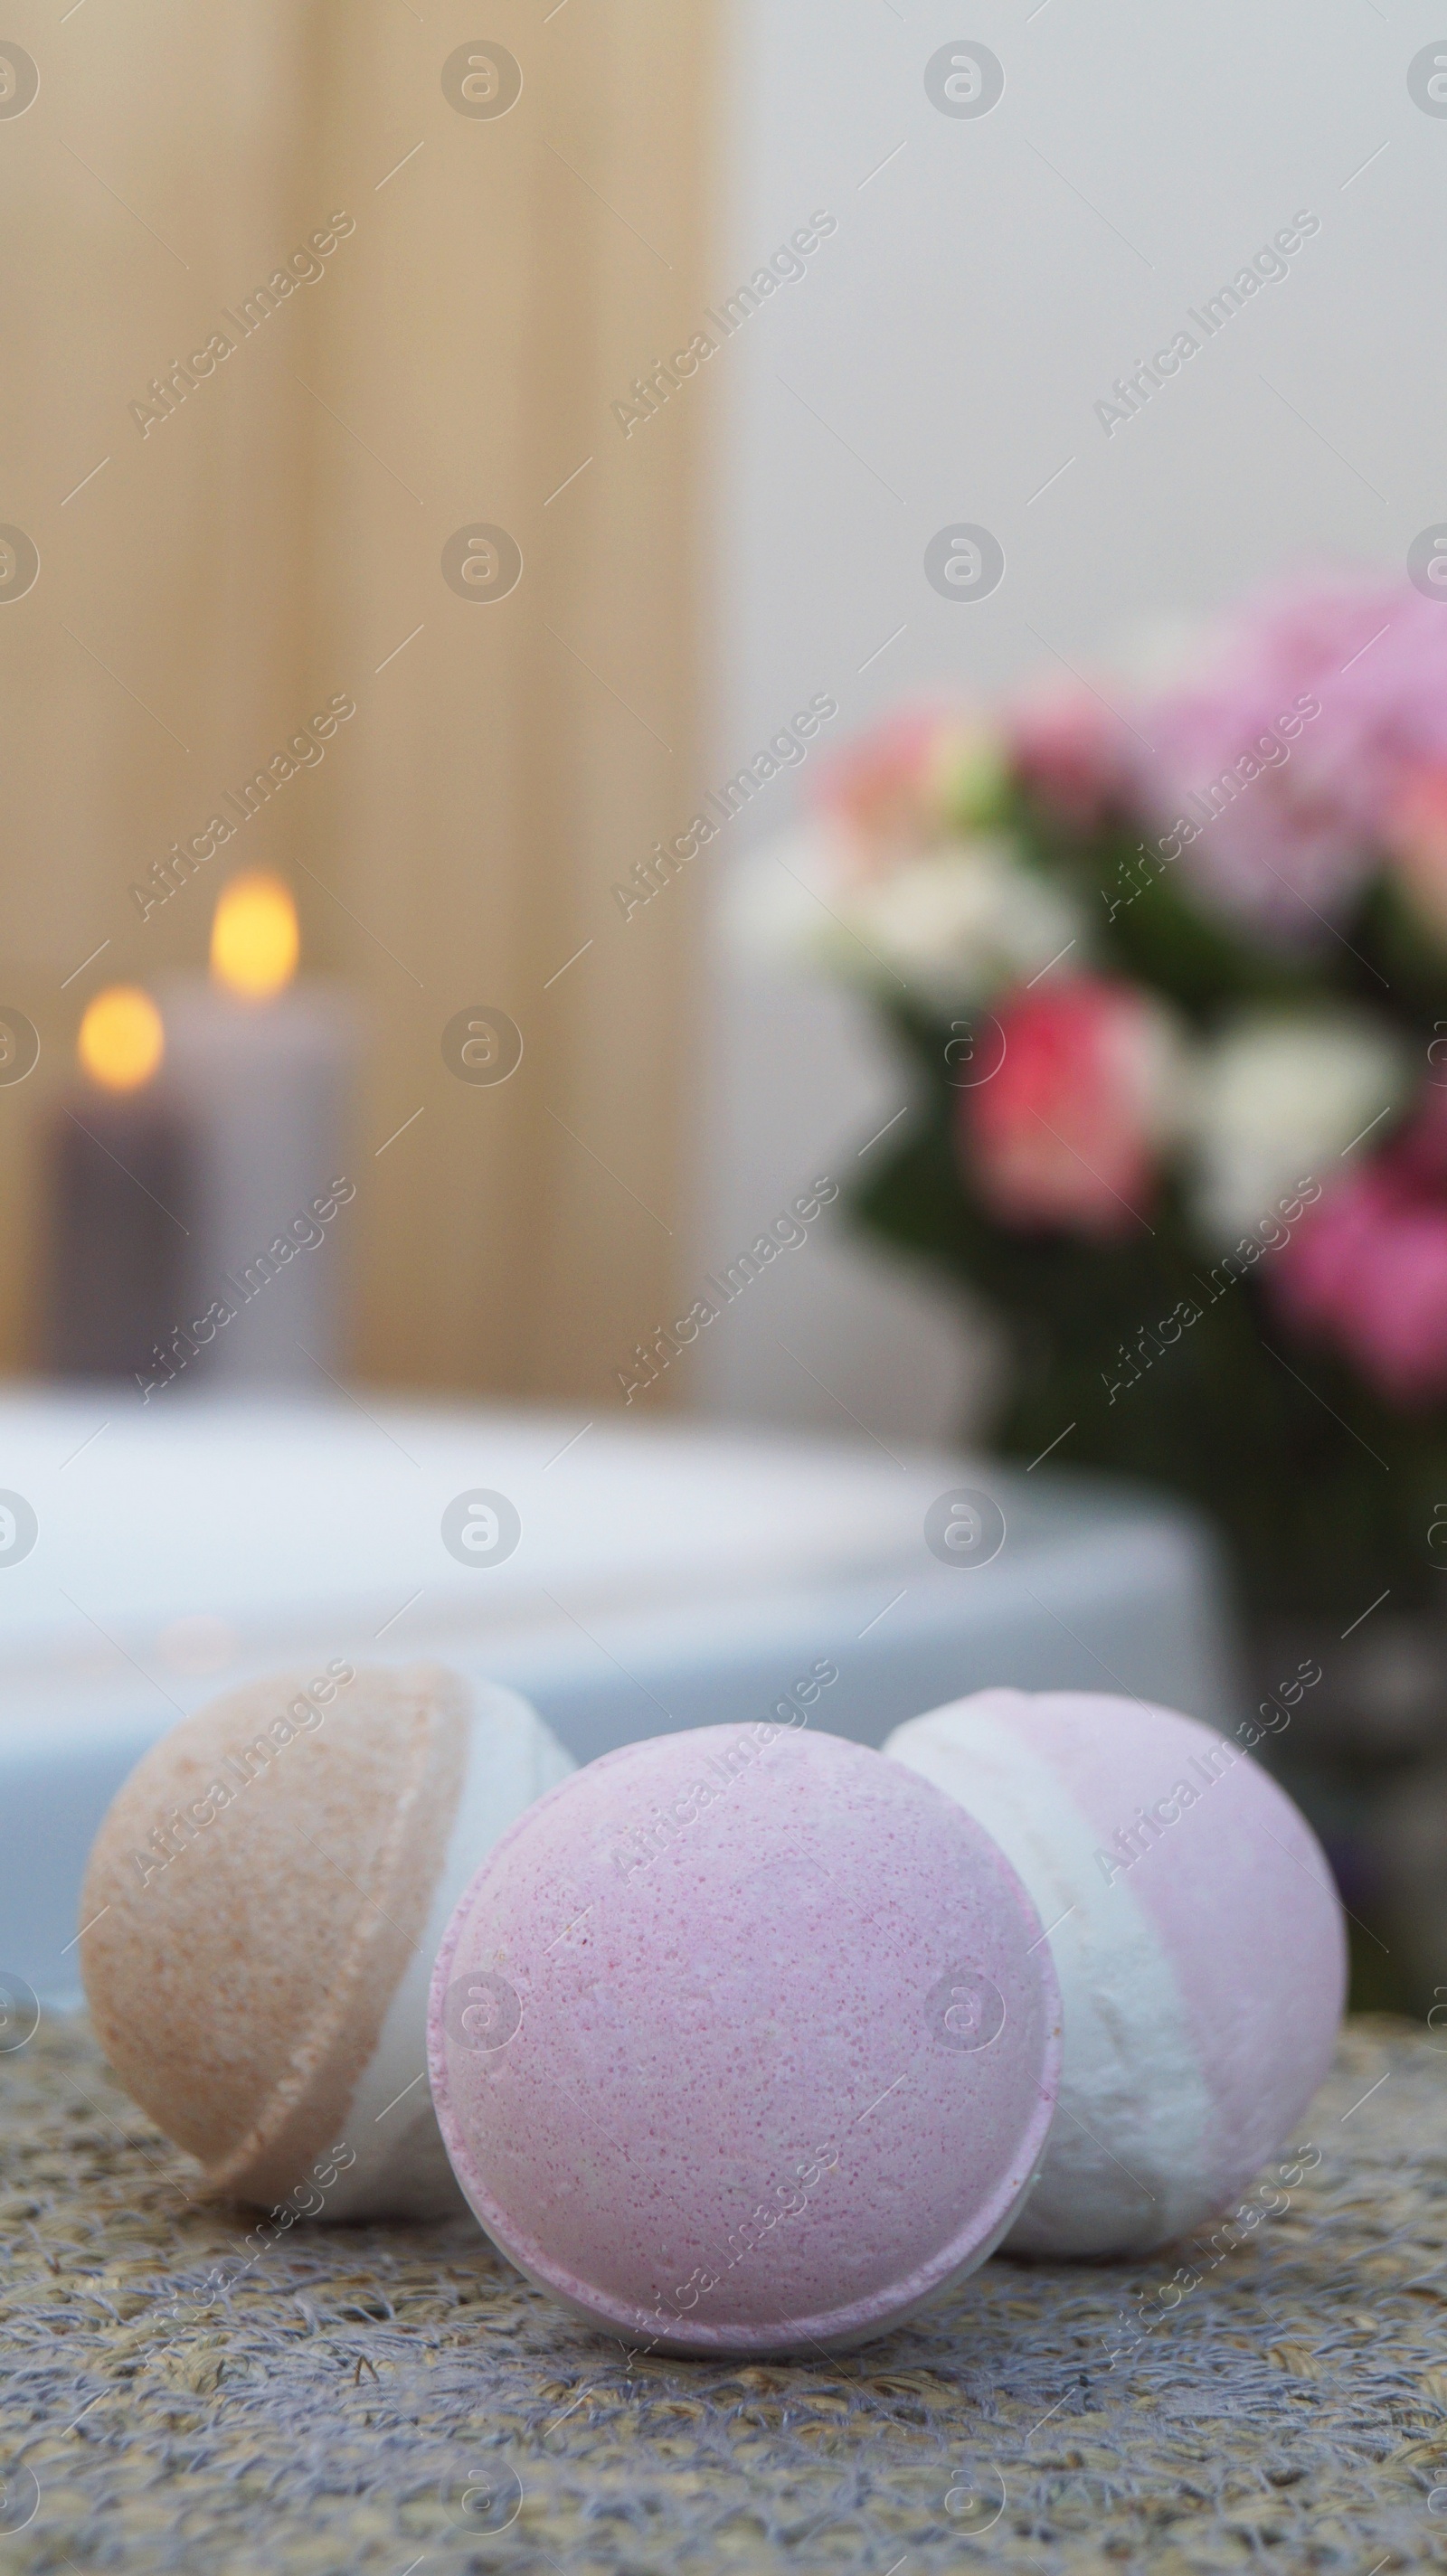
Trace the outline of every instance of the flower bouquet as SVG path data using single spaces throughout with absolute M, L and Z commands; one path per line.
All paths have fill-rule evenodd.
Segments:
M 1412 589 L 1329 582 L 1267 596 L 1199 647 L 1194 667 L 1151 690 L 1083 686 L 981 710 L 911 712 L 860 741 L 827 779 L 812 849 L 808 945 L 873 997 L 905 1044 L 918 1075 L 912 1112 L 874 1151 L 856 1211 L 870 1227 L 984 1297 L 1007 1326 L 1011 1355 L 993 1435 L 1009 1454 L 1123 1470 L 1174 1489 L 1208 1510 L 1228 1535 L 1246 1602 L 1263 1614 L 1351 1619 L 1389 1591 L 1397 1609 L 1432 1602 L 1447 1558 L 1447 611 Z

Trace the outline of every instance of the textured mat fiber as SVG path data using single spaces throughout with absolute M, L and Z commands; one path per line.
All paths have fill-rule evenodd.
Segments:
M 1447 2568 L 1447 2038 L 1381 2019 L 1355 2023 L 1300 2135 L 1233 2222 L 1139 2267 L 1035 2267 L 998 2259 L 924 2320 L 842 2360 L 744 2369 L 637 2357 L 586 2333 L 521 2281 L 467 2223 L 418 2230 L 299 2226 L 257 2249 L 253 2216 L 195 2201 L 193 2169 L 116 2090 L 82 2025 L 47 2019 L 23 2051 L 0 2058 L 0 2235 L 7 2255 L 0 2332 L 0 2571 L 186 2571 L 186 2576 L 479 2571 L 838 2571 L 915 2576 L 964 2567 L 1198 2570 Z

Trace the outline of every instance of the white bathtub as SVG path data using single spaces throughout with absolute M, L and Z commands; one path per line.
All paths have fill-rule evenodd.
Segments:
M 369 1395 L 323 1407 L 158 1398 L 142 1413 L 132 1391 L 0 1399 L 0 1487 L 30 1503 L 39 1533 L 26 1557 L 0 1564 L 0 1967 L 57 2004 L 74 1996 L 76 1907 L 86 1849 L 111 1793 L 143 1749 L 181 1713 L 249 1675 L 349 1659 L 436 1656 L 526 1691 L 579 1760 L 649 1733 L 762 1712 L 820 1657 L 838 1668 L 812 1715 L 824 1729 L 876 1744 L 901 1719 L 984 1683 L 1119 1688 L 1221 1722 L 1234 1712 L 1236 1678 L 1214 1554 L 1188 1517 L 1126 1490 L 1042 1468 L 1029 1475 L 962 1458 L 697 1427 L 385 1403 Z M 939 1562 L 924 1542 L 927 1507 L 961 1485 L 985 1490 L 1003 1510 L 1007 1536 L 992 1562 L 971 1568 Z M 493 1565 L 456 1562 L 440 1535 L 448 1502 L 476 1488 L 506 1495 L 522 1523 L 514 1553 Z

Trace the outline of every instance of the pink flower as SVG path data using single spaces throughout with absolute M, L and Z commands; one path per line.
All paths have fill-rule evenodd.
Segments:
M 1224 632 L 1215 665 L 1202 678 L 1161 692 L 1135 711 L 1137 726 L 1152 748 L 1136 762 L 1140 808 L 1164 832 L 1181 829 L 1181 874 L 1208 903 L 1240 916 L 1249 930 L 1304 948 L 1328 939 L 1330 919 L 1349 910 L 1374 870 L 1387 826 L 1407 786 L 1426 768 L 1447 768 L 1447 613 L 1407 585 L 1337 581 L 1277 593 L 1247 608 Z
M 1267 1289 L 1286 1321 L 1305 1335 L 1339 1351 L 1387 1401 L 1404 1407 L 1447 1397 L 1447 1091 L 1427 1085 L 1406 1128 L 1366 1167 L 1340 1182 L 1304 1217 L 1290 1241 L 1264 1266 Z
M 858 843 L 914 843 L 920 835 L 921 788 L 942 719 L 934 712 L 913 710 L 898 714 L 870 731 L 832 763 L 824 775 L 822 797 L 826 808 Z
M 1392 1222 L 1400 1196 L 1371 1164 L 1336 1184 L 1298 1223 L 1294 1232 L 1263 1267 L 1278 1311 L 1288 1323 L 1308 1336 L 1341 1343 L 1359 1299 L 1359 1282 L 1368 1247 Z
M 1447 767 L 1429 767 L 1418 772 L 1408 782 L 1388 819 L 1384 837 L 1398 877 L 1423 920 L 1441 938 L 1447 938 Z
M 1083 831 L 1093 829 L 1115 805 L 1125 801 L 1131 779 L 1130 738 L 1120 721 L 1087 690 L 1053 685 L 1018 701 L 1003 714 L 1007 747 L 1020 780 L 1055 817 L 1070 828 Z
M 842 840 L 846 874 L 855 882 L 872 878 L 948 839 L 960 837 L 997 819 L 1005 785 L 1003 749 L 994 732 L 969 711 L 932 709 L 905 710 L 876 726 L 827 767 L 821 783 L 821 803 Z
M 1390 1400 L 1403 1407 L 1447 1395 L 1447 1207 L 1426 1205 L 1403 1208 L 1364 1242 L 1356 1290 L 1344 1319 L 1346 1347 L 1365 1375 Z
M 1303 1332 L 1336 1348 L 1387 1401 L 1402 1407 L 1447 1396 L 1447 1204 L 1410 1199 L 1375 1167 L 1337 1186 L 1305 1220 L 1267 1269 L 1267 1281 L 1285 1318 Z
M 1002 1222 L 1020 1227 L 1057 1227 L 1108 1239 L 1145 1222 L 1141 1206 L 1152 1190 L 1157 1150 L 1172 1120 L 1176 1089 L 1175 1037 L 1164 1013 L 1149 997 L 1128 984 L 1085 974 L 1019 994 L 1001 1013 L 1004 1057 L 993 1077 L 962 1093 L 962 1155 L 983 1197 Z

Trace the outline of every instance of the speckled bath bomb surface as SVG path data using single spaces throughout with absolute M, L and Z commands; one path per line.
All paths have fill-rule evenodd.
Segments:
M 1011 2233 L 1011 2249 L 1053 2257 L 1142 2255 L 1217 2216 L 1289 2139 L 1329 2066 L 1344 2002 L 1346 1955 L 1341 1907 L 1322 1848 L 1286 1793 L 1240 1747 L 1190 1717 L 1122 1697 L 1074 1692 L 1030 1694 L 1002 1688 L 980 1693 L 902 1725 L 887 1741 L 886 1753 L 955 1797 L 1008 1852 L 1048 1926 L 1065 2009 L 1060 2106 L 1041 2181 Z
M 192 1713 L 148 1751 L 114 1798 L 91 1852 L 82 1899 L 81 1965 L 94 2022 L 114 2068 L 169 2135 L 201 2159 L 210 2188 L 263 2206 L 290 2200 L 314 2210 L 323 2173 L 326 2218 L 441 2214 L 457 2200 L 423 2084 L 429 1968 L 458 1894 L 504 1828 L 572 1765 L 527 1702 L 494 1684 L 470 1685 L 438 1665 L 353 1668 L 340 1662 L 326 1687 L 295 1677 L 252 1682 Z
M 1055 2100 L 1060 2004 L 1042 1926 L 1017 1875 L 985 1831 L 940 1792 L 882 1756 L 836 1738 L 766 1725 L 703 1729 L 633 1745 L 592 1764 L 549 1793 L 504 1836 L 467 1891 L 444 1937 L 433 1980 L 428 2057 L 438 2118 L 460 2182 L 483 2225 L 520 2269 L 589 2320 L 637 2345 L 744 2354 L 842 2344 L 877 2333 L 983 2260 L 1001 2237 L 1039 2165 Z

